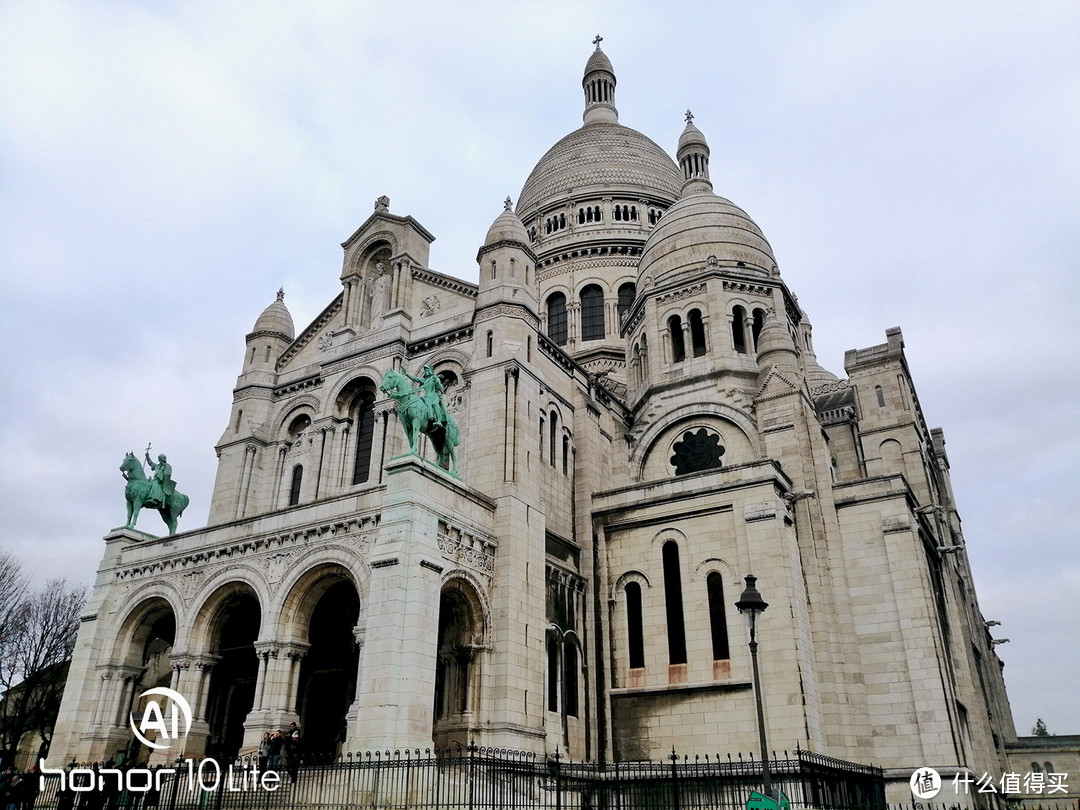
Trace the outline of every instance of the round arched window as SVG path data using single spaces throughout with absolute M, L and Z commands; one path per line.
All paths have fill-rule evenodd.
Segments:
M 714 430 L 704 427 L 697 427 L 683 432 L 680 438 L 676 440 L 672 446 L 672 455 L 670 461 L 675 470 L 676 476 L 722 467 L 722 457 L 725 451 L 721 436 Z

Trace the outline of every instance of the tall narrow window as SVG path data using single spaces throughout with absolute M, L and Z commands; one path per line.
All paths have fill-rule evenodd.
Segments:
M 676 363 L 681 362 L 685 359 L 686 353 L 681 318 L 677 315 L 673 315 L 668 320 L 668 328 L 670 336 L 672 352 L 672 361 Z
M 746 342 L 745 326 L 746 314 L 744 308 L 740 306 L 733 307 L 731 323 L 733 349 L 738 353 L 746 353 L 747 349 Z
M 582 341 L 603 340 L 605 331 L 604 318 L 604 299 L 603 292 L 598 285 L 589 285 L 583 289 L 580 296 L 582 325 Z
M 567 475 L 569 466 L 568 462 L 569 452 L 569 438 L 564 435 L 562 439 L 562 474 Z
M 486 351 L 487 357 L 491 357 L 493 353 L 493 332 L 488 330 L 486 337 Z
M 353 418 L 354 429 L 356 433 L 356 446 L 354 464 L 353 485 L 368 482 L 370 474 L 370 465 L 373 445 L 374 423 L 374 393 L 370 391 L 364 391 L 357 399 Z
M 754 309 L 753 314 L 752 332 L 755 350 L 758 344 L 759 337 L 765 322 L 765 312 L 761 309 Z
M 289 506 L 298 505 L 300 498 L 303 474 L 303 469 L 302 465 L 297 465 L 293 467 L 289 499 Z
M 636 582 L 629 582 L 625 588 L 627 620 L 629 668 L 641 668 L 645 667 L 644 653 L 641 586 Z
M 547 298 L 547 329 L 548 337 L 555 343 L 561 346 L 567 343 L 567 315 L 566 296 L 560 292 L 556 292 Z
M 876 401 L 879 408 L 884 408 L 886 403 L 882 387 L 876 385 L 875 390 Z
M 558 415 L 553 409 L 550 413 L 549 429 L 550 433 L 549 440 L 549 463 L 551 467 L 556 467 L 556 462 L 557 442 L 556 444 Z
M 630 309 L 634 301 L 636 294 L 636 285 L 632 282 L 626 282 L 618 287 L 618 292 L 617 313 L 620 324 L 626 316 Z
M 693 357 L 699 357 L 704 355 L 706 351 L 705 329 L 701 312 L 697 309 L 692 309 L 688 314 L 688 318 L 690 330 Z
M 578 680 L 577 676 L 578 664 L 578 653 L 577 648 L 572 639 L 565 639 L 563 647 L 563 709 L 565 714 L 574 717 L 578 716 Z
M 548 671 L 547 682 L 547 711 L 558 712 L 559 672 L 559 643 L 555 637 L 549 636 L 547 643 L 547 667 Z
M 713 660 L 724 660 L 730 658 L 722 578 L 718 572 L 711 572 L 707 578 L 707 588 L 713 655 Z
M 669 664 L 674 665 L 687 663 L 684 617 L 681 588 L 681 577 L 678 547 L 674 541 L 669 541 L 664 544 L 662 551 L 665 591 L 665 600 L 669 654 Z

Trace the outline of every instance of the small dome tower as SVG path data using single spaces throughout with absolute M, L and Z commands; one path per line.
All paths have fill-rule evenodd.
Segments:
M 243 369 L 245 375 L 252 372 L 265 372 L 274 373 L 277 360 L 294 339 L 295 331 L 291 315 L 284 302 L 284 291 L 280 288 L 275 300 L 260 314 L 252 330 L 246 337 L 246 351 Z
M 477 253 L 477 261 L 480 266 L 477 312 L 498 303 L 514 303 L 526 307 L 535 315 L 538 309 L 535 286 L 535 274 L 536 258 L 529 245 L 529 237 L 521 221 L 512 209 L 512 201 L 508 196 L 504 202 L 504 209 L 489 228 L 484 244 Z
M 709 177 L 708 164 L 710 151 L 704 135 L 692 122 L 694 117 L 689 108 L 685 115 L 686 125 L 678 143 L 677 158 L 683 173 L 682 197 L 697 193 L 711 192 L 713 187 Z
M 616 79 L 612 64 L 606 55 L 600 48 L 601 37 L 598 33 L 593 41 L 596 48 L 587 62 L 582 82 L 585 98 L 585 110 L 583 114 L 584 125 L 599 123 L 618 124 L 618 112 L 615 106 L 615 93 Z

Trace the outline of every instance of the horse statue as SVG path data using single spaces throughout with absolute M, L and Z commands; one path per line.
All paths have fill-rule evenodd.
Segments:
M 189 502 L 189 497 L 175 490 L 167 494 L 156 480 L 147 478 L 142 464 L 133 453 L 128 452 L 119 468 L 127 482 L 125 490 L 127 509 L 127 521 L 126 528 L 133 529 L 141 508 L 156 508 L 167 526 L 169 535 L 175 534 L 178 521 Z
M 455 448 L 460 442 L 460 432 L 456 422 L 443 406 L 441 398 L 441 386 L 431 367 L 425 367 L 425 384 L 419 390 L 414 388 L 411 381 L 419 379 L 390 369 L 385 373 L 380 390 L 396 401 L 399 421 L 404 429 L 411 453 L 418 456 L 417 445 L 421 432 L 429 437 L 438 455 L 438 465 L 457 477 Z

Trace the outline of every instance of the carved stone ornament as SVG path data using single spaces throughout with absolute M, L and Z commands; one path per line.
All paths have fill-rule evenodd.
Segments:
M 332 348 L 335 336 L 334 331 L 329 330 L 317 339 L 317 346 L 321 351 L 326 351 Z
M 433 294 L 423 299 L 421 305 L 421 317 L 431 315 L 441 308 L 441 301 L 438 294 Z

